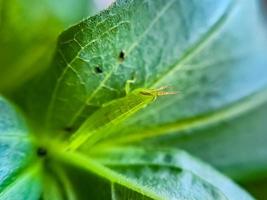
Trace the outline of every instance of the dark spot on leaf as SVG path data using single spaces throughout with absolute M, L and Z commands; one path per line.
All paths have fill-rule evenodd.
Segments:
M 193 73 L 193 71 L 191 70 L 187 70 L 186 73 L 186 75 L 191 76 Z
M 37 154 L 39 157 L 43 157 L 47 155 L 47 150 L 45 148 L 41 147 L 40 146 L 37 150 Z
M 66 127 L 65 126 L 64 131 L 69 132 L 71 132 L 75 129 L 72 127 Z
M 208 82 L 208 77 L 204 75 L 205 76 L 202 76 L 200 80 L 202 84 L 203 83 L 204 84 Z
M 100 66 L 96 66 L 94 69 L 94 71 L 98 74 L 104 73 L 103 72 L 103 71 L 101 67 Z
M 173 158 L 172 155 L 168 154 L 167 153 L 164 157 L 164 161 L 167 163 L 170 163 L 171 162 Z
M 122 62 L 125 60 L 125 53 L 122 49 L 122 51 L 120 51 L 119 56 L 119 61 Z
M 39 200 L 44 200 L 43 194 L 41 194 L 41 197 L 40 195 Z

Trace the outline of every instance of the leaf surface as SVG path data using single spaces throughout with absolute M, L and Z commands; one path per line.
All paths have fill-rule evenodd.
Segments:
M 145 1 L 141 3 L 133 1 L 118 1 L 111 8 L 72 27 L 66 31 L 60 36 L 58 44 L 58 52 L 51 67 L 44 76 L 46 80 L 42 80 L 42 84 L 38 85 L 42 94 L 42 99 L 34 104 L 40 103 L 47 113 L 46 118 L 48 124 L 54 128 L 61 128 L 67 126 L 75 126 L 104 103 L 124 95 L 124 87 L 127 80 L 136 79 L 132 87 L 156 87 L 170 85 L 176 90 L 180 91 L 180 95 L 163 98 L 159 101 L 128 121 L 127 126 L 132 126 L 135 130 L 137 121 L 140 126 L 146 129 L 164 124 L 176 123 L 183 119 L 194 118 L 221 109 L 239 101 L 261 90 L 266 86 L 267 82 L 263 41 L 267 39 L 257 12 L 257 7 L 254 1 L 244 3 L 228 0 L 215 2 L 208 0 L 204 3 L 182 2 L 175 0 L 167 2 L 159 1 Z M 168 21 L 173 26 L 163 26 Z M 253 36 L 252 32 L 257 32 L 257 39 Z M 143 19 L 140 23 L 140 12 Z M 129 132 L 134 132 L 130 127 Z
M 61 156 L 61 161 L 75 166 L 79 169 L 77 173 L 74 169 L 69 170 L 68 175 L 73 185 L 72 186 L 79 194 L 87 190 L 85 197 L 96 199 L 189 199 L 251 199 L 253 198 L 225 177 L 217 172 L 215 170 L 192 157 L 183 151 L 171 149 L 151 149 L 131 147 L 113 147 L 105 149 L 96 149 L 87 156 L 82 154 L 72 153 Z M 87 186 L 84 188 L 76 184 L 76 181 L 83 183 Z M 93 191 L 85 188 L 94 188 Z M 83 177 L 87 178 L 84 183 Z M 73 157 L 70 160 L 68 156 Z M 79 198 L 77 199 L 84 199 L 84 197 Z
M 0 200 L 18 200 L 22 199 L 31 200 L 37 200 L 39 197 L 41 192 L 40 167 L 38 164 L 32 164 L 35 157 L 33 145 L 31 140 L 29 136 L 29 131 L 26 127 L 25 123 L 22 118 L 12 106 L 4 99 L 0 96 L 0 155 L 1 159 L 0 166 Z
M 142 1 L 119 0 L 113 6 L 97 15 L 89 18 L 63 32 L 59 38 L 57 50 L 53 63 L 36 84 L 36 88 L 31 87 L 31 92 L 20 102 L 33 119 L 50 130 L 51 134 L 63 132 L 64 136 L 72 133 L 92 114 L 104 104 L 117 99 L 125 95 L 125 88 L 128 80 L 136 80 L 131 85 L 131 89 L 140 88 L 157 88 L 163 86 L 173 86 L 173 90 L 179 91 L 178 95 L 161 98 L 157 101 L 128 119 L 122 124 L 111 130 L 110 137 L 98 145 L 105 147 L 115 143 L 119 144 L 132 143 L 145 145 L 181 147 L 211 163 L 236 179 L 252 178 L 267 169 L 266 158 L 266 120 L 267 84 L 266 30 L 261 20 L 256 1 L 250 1 L 218 0 L 189 1 L 173 0 L 168 1 L 158 0 Z M 99 123 L 103 120 L 100 116 Z
M 199 3 L 175 1 L 164 2 L 158 1 L 140 3 L 120 1 L 110 9 L 95 17 L 89 19 L 63 33 L 59 40 L 58 55 L 55 59 L 57 64 L 48 72 L 58 74 L 50 80 L 52 90 L 48 91 L 47 119 L 50 126 L 59 128 L 75 126 L 86 117 L 105 102 L 123 95 L 123 88 L 127 80 L 134 78 L 136 82 L 131 86 L 154 87 L 172 85 L 174 89 L 180 91 L 179 95 L 162 98 L 146 109 L 131 118 L 122 126 L 114 131 L 114 137 L 131 142 L 131 138 L 147 138 L 168 133 L 172 130 L 174 137 L 178 134 L 177 145 L 181 145 L 180 139 L 181 131 L 185 132 L 186 141 L 183 146 L 191 152 L 204 158 L 229 174 L 239 178 L 237 166 L 241 164 L 248 167 L 246 172 L 256 173 L 267 168 L 264 161 L 266 145 L 264 141 L 266 126 L 262 121 L 265 117 L 266 111 L 264 104 L 267 100 L 266 90 L 267 78 L 265 39 L 265 34 L 259 17 L 256 3 L 252 1 L 244 3 L 237 1 L 207 1 Z M 228 144 L 229 148 L 219 151 L 211 147 L 214 140 L 221 144 Z M 202 134 L 195 130 L 195 126 L 205 129 L 206 133 L 212 142 L 204 141 Z M 243 118 L 225 126 L 221 124 L 234 118 Z M 222 151 L 227 155 L 225 161 L 217 161 Z M 197 146 L 203 145 L 207 147 L 207 151 L 198 151 Z M 99 74 L 94 70 L 99 66 L 104 72 Z M 237 151 L 234 155 L 227 153 L 227 149 Z M 122 51 L 125 58 L 123 61 L 119 58 Z M 252 139 L 247 139 L 249 134 L 255 133 Z M 234 145 L 233 141 L 238 141 L 240 145 Z M 252 121 L 250 115 L 252 111 L 254 117 Z M 260 141 L 255 150 L 255 142 Z M 141 23 L 138 16 L 142 16 Z M 66 107 L 71 109 L 62 111 Z M 169 23 L 173 26 L 164 26 Z M 239 153 L 245 156 L 240 158 Z M 189 132 L 195 133 L 187 136 Z M 102 30 L 100 35 L 97 30 Z M 258 37 L 253 37 L 256 32 Z

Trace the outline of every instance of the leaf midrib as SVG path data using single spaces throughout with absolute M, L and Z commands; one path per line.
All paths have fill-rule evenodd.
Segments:
M 91 150 L 89 154 L 95 159 L 102 164 L 106 166 L 116 167 L 117 166 L 121 167 L 142 166 L 158 166 L 169 167 L 175 169 L 179 169 L 182 171 L 188 172 L 192 174 L 215 188 L 219 192 L 224 196 L 228 196 L 231 197 L 236 192 L 232 191 L 233 192 L 228 191 L 230 185 L 234 186 L 235 184 L 231 180 L 219 173 L 210 166 L 197 159 L 193 157 L 185 151 L 175 148 L 149 148 L 137 146 L 112 146 L 114 147 L 100 148 L 95 148 Z M 127 164 L 127 157 L 132 156 L 138 159 L 131 160 L 133 161 Z M 171 155 L 172 159 L 166 160 L 163 155 Z M 143 156 L 150 153 L 153 152 L 149 159 Z M 219 186 L 222 184 L 228 182 L 228 186 Z M 115 159 L 109 156 L 110 155 L 115 155 Z M 217 177 L 216 179 L 213 179 L 213 175 L 214 176 Z M 238 188 L 242 190 L 242 188 Z M 158 158 L 157 153 L 159 156 Z
M 139 193 L 150 198 L 157 200 L 164 200 L 168 198 L 161 196 L 150 190 L 150 188 L 143 185 L 139 185 L 139 184 L 126 178 L 122 175 L 118 173 L 106 166 L 102 162 L 88 156 L 78 152 L 60 152 L 56 151 L 54 155 L 58 161 L 61 161 L 80 168 L 103 178 L 109 180 L 111 187 L 112 192 L 112 184 L 114 187 L 114 183 L 118 184 L 129 189 Z M 180 167 L 173 164 L 171 165 L 162 165 L 154 163 L 144 163 L 140 162 L 132 165 L 139 165 L 143 167 L 143 164 L 153 166 L 159 166 L 170 167 L 176 170 L 185 171 L 192 174 L 197 177 L 202 181 L 210 185 L 219 192 L 226 198 L 226 197 L 222 190 L 221 190 L 209 181 L 204 178 L 205 177 L 200 176 L 188 168 Z M 118 165 L 122 166 L 122 164 L 118 162 Z M 128 167 L 125 163 L 124 167 Z M 112 194 L 112 199 L 114 196 Z
M 164 199 L 153 191 L 152 191 L 148 188 L 137 184 L 128 179 L 116 172 L 108 168 L 96 161 L 90 158 L 79 153 L 73 152 L 63 152 L 55 151 L 55 154 L 53 155 L 56 159 L 57 160 L 71 165 L 76 166 L 87 171 L 110 181 L 110 184 L 115 183 L 125 187 L 129 189 L 144 195 L 145 196 L 152 198 L 156 200 L 164 200 Z
M 152 88 L 157 87 L 159 87 L 161 82 L 170 75 L 177 70 L 180 70 L 183 65 L 185 62 L 199 53 L 201 49 L 205 47 L 211 40 L 217 36 L 220 32 L 219 30 L 223 27 L 229 18 L 234 9 L 235 5 L 237 4 L 236 1 L 232 1 L 227 7 L 224 12 L 217 20 L 214 24 L 209 27 L 209 29 L 198 38 L 195 43 L 194 43 L 186 49 L 178 61 L 168 70 L 161 76 L 152 83 L 152 84 L 148 86 Z
M 101 162 L 100 160 L 100 163 L 102 163 L 106 166 L 115 167 L 121 167 L 125 168 L 134 167 L 140 167 L 144 166 L 149 167 L 167 167 L 174 170 L 178 170 L 182 172 L 186 172 L 190 173 L 199 179 L 203 182 L 204 182 L 210 185 L 219 192 L 227 199 L 227 198 L 223 192 L 222 192 L 220 188 L 217 187 L 212 183 L 204 178 L 205 177 L 200 176 L 191 170 L 189 169 L 178 166 L 174 165 L 176 164 L 158 163 L 140 162 L 130 163 L 112 162 Z

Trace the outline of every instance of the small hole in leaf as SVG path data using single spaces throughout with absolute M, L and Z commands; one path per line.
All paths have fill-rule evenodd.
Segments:
M 100 66 L 96 66 L 94 69 L 97 74 L 99 74 L 103 73 L 103 71 L 101 67 Z
M 36 152 L 39 157 L 43 157 L 47 155 L 47 150 L 44 148 L 43 147 L 39 147 L 37 150 L 37 152 Z
M 125 59 L 125 53 L 123 50 L 121 52 L 120 50 L 119 57 L 120 62 L 123 62 Z

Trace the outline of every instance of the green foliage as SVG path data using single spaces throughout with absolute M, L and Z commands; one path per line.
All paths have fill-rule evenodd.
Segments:
M 30 136 L 30 132 L 27 128 L 21 116 L 17 114 L 16 110 L 5 100 L 0 96 L 0 154 L 1 158 L 0 167 L 0 199 L 6 200 L 11 199 L 38 199 L 40 195 L 41 191 L 41 178 L 40 173 L 41 165 L 40 161 L 35 159 L 35 153 L 33 144 Z
M 122 199 L 254 199 L 250 195 L 230 180 L 226 175 L 241 183 L 261 198 L 265 198 L 265 193 L 254 189 L 251 184 L 267 177 L 267 123 L 267 81 L 266 32 L 264 23 L 261 18 L 257 1 L 213 0 L 192 1 L 172 0 L 119 0 L 106 10 L 94 16 L 90 17 L 67 29 L 59 36 L 58 43 L 50 67 L 46 68 L 53 52 L 54 38 L 58 31 L 79 19 L 87 13 L 88 1 L 79 1 L 65 0 L 61 2 L 47 0 L 42 2 L 12 0 L 10 4 L 2 1 L 1 14 L 8 17 L 1 18 L 0 40 L 7 48 L 1 45 L 0 51 L 7 54 L 1 61 L 1 74 L 0 89 L 7 92 L 20 107 L 29 122 L 27 126 L 18 111 L 4 99 L 0 98 L 0 155 L 3 160 L 0 164 L 0 199 L 42 199 L 47 200 Z M 156 90 L 165 86 L 171 86 L 170 90 Z M 167 95 L 167 91 L 177 91 L 177 95 Z M 194 157 L 202 158 L 208 165 Z M 48 23 L 51 27 L 43 31 Z M 30 30 L 26 33 L 19 33 L 26 29 Z M 220 170 L 224 175 L 217 171 L 212 166 Z
M 9 1 L 0 0 L 0 51 L 1 55 L 0 66 L 0 91 L 10 92 L 10 90 L 15 88 L 37 73 L 49 64 L 55 45 L 56 38 L 62 29 L 88 15 L 89 11 L 89 4 L 87 0 L 79 0 L 79 4 L 74 0 L 65 0 L 61 1 L 47 0 L 38 1 L 32 0 L 7 0 Z

